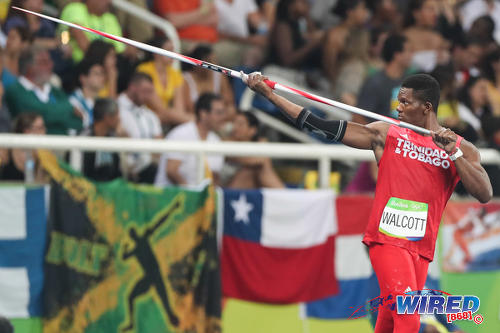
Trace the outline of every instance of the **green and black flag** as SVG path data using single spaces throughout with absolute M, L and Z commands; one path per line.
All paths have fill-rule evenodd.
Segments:
M 221 300 L 219 267 L 214 220 L 214 192 L 211 186 L 199 191 L 193 191 L 174 188 L 159 189 L 148 186 L 132 185 L 120 180 L 109 183 L 93 183 L 59 162 L 49 152 L 39 152 L 42 164 L 51 177 L 51 194 L 49 220 L 49 241 L 46 257 L 44 301 L 44 333 L 83 332 L 87 333 L 108 332 L 220 332 Z

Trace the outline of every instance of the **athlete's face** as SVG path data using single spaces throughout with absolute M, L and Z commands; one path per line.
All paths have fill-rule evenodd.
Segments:
M 424 121 L 426 112 L 433 111 L 428 107 L 432 107 L 429 102 L 423 102 L 421 101 L 413 95 L 413 89 L 407 88 L 402 87 L 398 94 L 398 100 L 399 104 L 397 108 L 398 114 L 398 119 L 402 121 L 421 126 Z

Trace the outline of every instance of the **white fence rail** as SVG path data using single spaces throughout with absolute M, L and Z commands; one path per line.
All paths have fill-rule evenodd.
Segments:
M 222 142 L 218 143 L 206 142 L 185 142 L 161 140 L 132 139 L 124 138 L 82 137 L 54 136 L 42 136 L 18 134 L 0 134 L 0 148 L 46 149 L 68 151 L 101 151 L 161 153 L 168 152 L 183 152 L 196 154 L 201 161 L 206 154 L 217 154 L 227 156 L 265 156 L 280 159 L 309 160 L 317 160 L 319 164 L 320 187 L 327 188 L 331 169 L 330 164 L 331 160 L 342 161 L 362 161 L 373 160 L 373 155 L 371 151 L 354 149 L 343 145 L 313 144 L 256 143 Z M 500 164 L 500 153 L 493 149 L 481 149 L 482 164 Z M 199 162 L 199 180 L 203 178 L 203 164 Z

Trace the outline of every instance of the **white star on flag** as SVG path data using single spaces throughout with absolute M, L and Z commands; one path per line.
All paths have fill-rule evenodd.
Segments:
M 235 222 L 237 222 L 241 221 L 246 224 L 250 223 L 249 214 L 253 209 L 254 205 L 248 202 L 245 194 L 240 194 L 239 198 L 240 199 L 231 201 L 231 205 L 235 212 Z

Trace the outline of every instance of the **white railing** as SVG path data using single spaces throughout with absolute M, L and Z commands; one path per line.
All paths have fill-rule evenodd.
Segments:
M 201 162 L 205 155 L 216 154 L 227 156 L 265 156 L 277 159 L 312 160 L 318 160 L 319 166 L 320 188 L 327 188 L 331 169 L 330 162 L 334 160 L 341 161 L 349 160 L 354 161 L 362 161 L 373 160 L 373 155 L 371 151 L 354 149 L 343 145 L 313 144 L 254 143 L 224 142 L 217 143 L 211 142 L 184 142 L 161 140 L 131 139 L 125 138 L 83 137 L 53 136 L 42 136 L 18 134 L 0 134 L 0 148 L 44 149 L 70 151 L 74 150 L 83 151 L 147 152 L 152 153 L 177 152 L 194 153 Z M 500 164 L 500 153 L 493 149 L 480 149 L 483 164 Z M 204 174 L 203 163 L 198 163 L 198 177 L 201 182 Z

